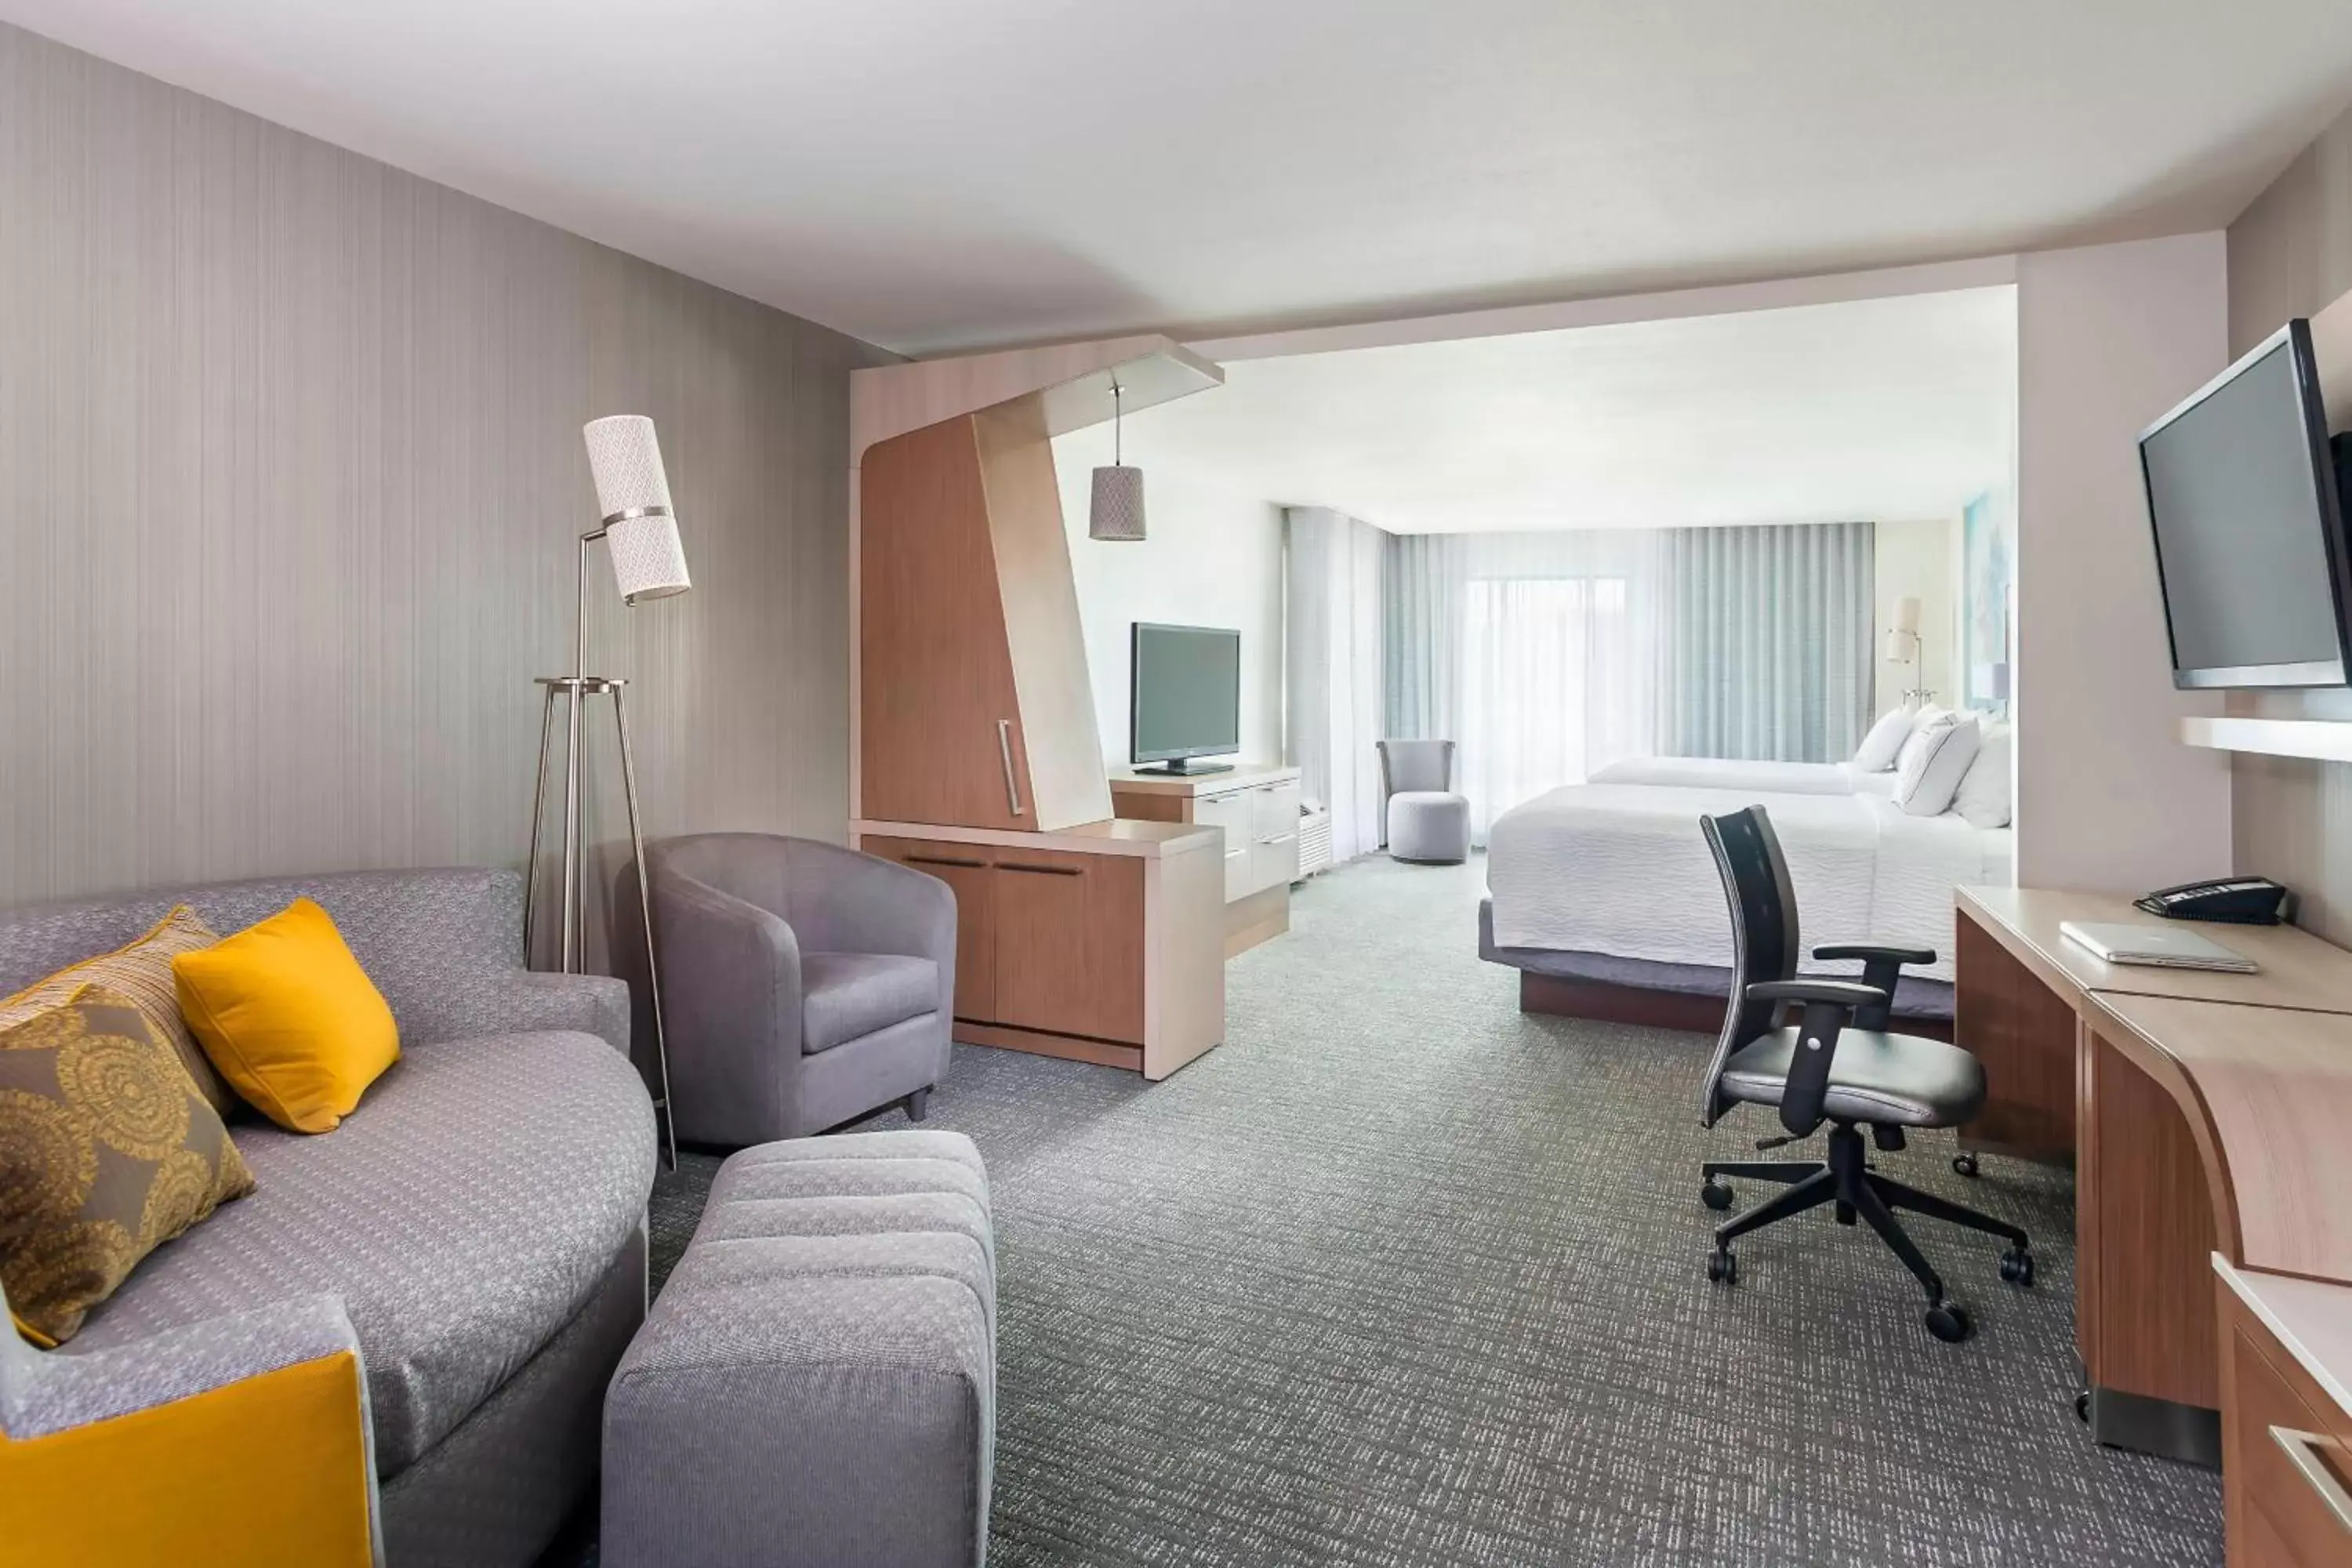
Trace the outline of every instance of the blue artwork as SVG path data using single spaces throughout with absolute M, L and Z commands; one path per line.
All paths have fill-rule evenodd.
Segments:
M 1963 511 L 1962 704 L 1970 709 L 1999 711 L 2006 710 L 2010 689 L 2009 611 L 2012 567 L 2011 544 L 2003 517 L 1990 493 L 1969 503 Z

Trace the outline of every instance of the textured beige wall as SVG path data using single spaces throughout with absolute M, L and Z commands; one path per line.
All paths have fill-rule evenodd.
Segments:
M 2243 353 L 2293 317 L 2315 314 L 2352 289 L 2352 112 L 2346 113 L 2267 189 L 2228 230 L 2232 353 Z M 2352 765 L 2242 754 L 2233 759 L 2234 848 L 2237 869 L 2273 877 L 2304 894 L 2300 922 L 2339 942 L 2352 942 Z M 2352 690 L 2231 695 L 2231 711 L 2273 716 L 2352 720 Z M 2331 409 L 2331 425 L 2339 431 L 2352 426 L 2352 409 Z
M 2231 856 L 2231 777 L 2223 757 L 2179 743 L 2179 719 L 2221 710 L 2215 696 L 2173 689 L 2161 602 L 2137 458 L 2137 436 L 2145 426 L 2225 366 L 2227 352 L 2225 241 L 2219 232 L 2024 255 L 2019 258 L 2018 508 L 2013 712 L 2017 727 L 2017 879 L 2019 886 L 2130 893 L 2229 871 Z
M 650 831 L 752 827 L 840 837 L 846 814 L 846 374 L 890 357 L 850 339 L 16 30 L 0 25 L 0 904 L 246 874 L 446 863 L 520 863 L 526 846 L 540 676 L 569 666 L 574 534 L 595 518 L 579 426 L 604 413 L 646 413 L 657 422 L 696 590 L 624 611 L 601 552 L 591 563 L 593 672 L 629 676 Z M 593 837 L 608 845 L 625 832 L 616 786 L 591 798 Z M 589 757 L 599 780 L 616 778 L 607 718 Z

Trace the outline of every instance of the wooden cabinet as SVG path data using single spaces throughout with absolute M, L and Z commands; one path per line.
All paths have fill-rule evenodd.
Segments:
M 955 894 L 958 916 L 955 1009 L 957 1016 L 987 1020 L 995 1017 L 997 933 L 994 873 L 986 850 L 962 844 L 872 837 L 863 844 L 866 852 L 902 863 L 945 881 Z
M 1076 598 L 1043 405 L 1033 398 L 946 420 L 878 443 L 865 453 L 859 474 L 859 816 L 870 819 L 1049 831 L 1111 816 Z
M 1299 768 L 1244 764 L 1226 772 L 1187 775 L 1122 770 L 1111 775 L 1110 787 L 1114 806 L 1123 817 L 1216 826 L 1223 834 L 1228 957 L 1288 929 L 1288 888 L 1299 876 Z
M 992 873 L 998 937 L 994 1022 L 1018 1027 L 1141 1045 L 1144 1039 L 1143 861 L 1135 858 L 1021 849 L 998 851 Z
M 956 1038 L 1130 1068 L 1159 1078 L 1221 1041 L 1223 1026 L 1221 847 L 1207 835 L 1178 825 L 1112 821 L 1062 835 L 978 834 L 963 839 L 862 832 L 859 848 L 940 878 L 955 891 L 958 911 Z
M 2320 1380 L 2335 1370 L 2320 1358 L 2334 1349 L 2321 1342 L 2331 1332 L 2352 1344 L 2352 1288 L 2223 1267 L 2217 1291 L 2223 1335 L 2221 1369 L 2224 1400 L 2223 1459 L 2228 1563 L 2233 1568 L 2339 1568 L 2352 1561 L 2352 1412 Z

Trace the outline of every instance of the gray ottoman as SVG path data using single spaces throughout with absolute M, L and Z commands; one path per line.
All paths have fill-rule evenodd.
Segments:
M 1388 845 L 1392 859 L 1432 864 L 1459 864 L 1468 857 L 1471 837 L 1467 798 L 1454 792 L 1401 792 L 1389 797 L 1387 811 Z
M 994 1268 L 986 1173 L 971 1142 L 957 1132 L 921 1131 L 849 1134 L 768 1144 L 737 1152 L 719 1169 L 698 1231 L 614 1375 L 604 1408 L 601 1561 L 606 1567 L 810 1564 L 812 1568 L 968 1568 L 984 1562 L 992 1457 L 994 1373 Z

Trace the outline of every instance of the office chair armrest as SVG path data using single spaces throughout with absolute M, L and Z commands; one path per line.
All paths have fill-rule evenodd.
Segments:
M 1818 947 L 1812 952 L 1815 960 L 1824 962 L 1861 960 L 1864 963 L 1863 983 L 1887 993 L 1887 1005 L 1858 1010 L 1853 1022 L 1856 1027 L 1884 1030 L 1891 1026 L 1891 1004 L 1904 964 L 1927 965 L 1936 963 L 1937 953 L 1931 949 L 1901 948 L 1871 944 L 1833 944 Z
M 1819 961 L 1864 960 L 1886 960 L 1897 964 L 1928 965 L 1936 963 L 1937 956 L 1936 950 L 1895 947 L 1872 944 L 1833 944 L 1815 947 L 1812 956 Z
M 1843 1028 L 1869 1011 L 1884 1014 L 1889 1005 L 1889 992 L 1865 984 L 1836 980 L 1801 979 L 1759 983 L 1748 986 L 1744 994 L 1748 999 L 1800 1003 L 1803 1006 L 1780 1103 L 1780 1118 L 1784 1127 L 1795 1137 L 1809 1137 L 1822 1123 L 1832 1065 Z
M 1754 983 L 1745 988 L 1744 998 L 1753 1001 L 1781 1001 L 1830 1005 L 1843 1010 L 1856 1010 L 1890 1000 L 1885 990 L 1860 982 L 1828 979 L 1797 979 Z

